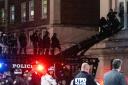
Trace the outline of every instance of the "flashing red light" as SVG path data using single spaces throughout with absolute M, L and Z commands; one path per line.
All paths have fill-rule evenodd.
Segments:
M 37 71 L 41 72 L 42 71 L 45 69 L 43 65 L 39 64 L 37 66 Z

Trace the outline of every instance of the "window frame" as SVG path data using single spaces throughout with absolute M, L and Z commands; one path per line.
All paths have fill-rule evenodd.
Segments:
M 48 0 L 40 0 L 43 2 L 41 2 L 42 14 L 42 19 L 47 18 L 48 10 Z M 44 4 L 44 2 L 45 2 L 45 3 Z
M 21 22 L 26 22 L 27 21 L 26 17 L 27 19 L 27 10 L 26 12 L 27 8 L 27 3 L 26 2 L 22 2 L 21 5 Z M 24 14 L 25 14 L 25 15 L 24 16 Z
M 34 10 L 34 0 L 31 0 L 29 1 L 29 21 L 34 21 L 35 10 Z M 32 14 L 34 14 L 32 15 Z M 33 13 L 32 13 L 33 12 Z
M 5 23 L 5 9 L 3 8 L 0 9 L 1 13 L 0 19 L 1 18 L 0 20 L 2 21 L 0 23 L 3 24 Z
M 15 5 L 11 5 L 10 8 L 10 23 L 14 23 L 15 21 Z

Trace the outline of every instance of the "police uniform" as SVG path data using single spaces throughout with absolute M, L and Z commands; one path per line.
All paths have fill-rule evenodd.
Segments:
M 47 73 L 41 77 L 41 85 L 57 85 L 56 79 L 55 79 L 49 74 Z M 55 71 L 55 69 L 52 65 L 49 69 L 48 67 L 48 71 Z
M 76 75 L 76 76 L 72 81 L 70 85 L 97 85 L 92 76 L 86 72 L 82 71 L 81 72 Z
M 57 85 L 56 81 L 51 75 L 47 74 L 45 74 L 45 75 L 41 77 L 41 85 Z

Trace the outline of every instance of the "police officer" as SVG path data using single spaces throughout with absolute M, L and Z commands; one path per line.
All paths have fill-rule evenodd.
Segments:
M 54 67 L 51 67 L 49 68 L 47 73 L 41 77 L 41 85 L 57 85 L 56 79 L 53 77 L 55 69 Z
M 126 84 L 125 76 L 121 73 L 120 74 L 122 64 L 122 60 L 120 59 L 114 59 L 112 63 L 112 70 L 106 73 L 105 72 L 104 79 L 104 85 L 128 85 L 128 84 Z
M 14 70 L 15 78 L 13 84 L 14 85 L 25 85 L 25 82 L 23 78 L 22 77 L 22 69 L 18 69 L 18 68 Z
M 70 85 L 97 85 L 93 78 L 89 73 L 90 67 L 88 63 L 83 63 L 81 67 L 81 71 L 77 74 L 73 80 L 72 80 Z

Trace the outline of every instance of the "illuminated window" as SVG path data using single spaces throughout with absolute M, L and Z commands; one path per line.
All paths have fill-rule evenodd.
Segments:
M 10 7 L 10 22 L 13 23 L 14 23 L 15 19 L 15 6 L 13 5 L 11 6 Z
M 47 0 L 42 0 L 42 18 L 47 18 Z
M 21 22 L 26 22 L 26 2 L 22 2 L 24 3 L 21 3 Z
M 5 11 L 3 7 L 1 10 L 0 8 L 0 23 L 3 24 L 5 23 Z
M 33 21 L 34 19 L 34 0 L 30 0 L 29 3 L 29 21 Z

